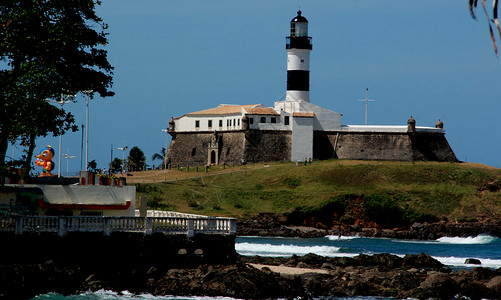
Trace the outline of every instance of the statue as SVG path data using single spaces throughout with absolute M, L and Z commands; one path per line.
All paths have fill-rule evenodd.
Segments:
M 51 161 L 54 156 L 54 151 L 49 144 L 47 147 L 43 149 L 42 150 L 39 155 L 34 155 L 37 159 L 35 162 L 37 166 L 39 166 L 43 167 L 42 174 L 38 177 L 55 176 L 50 172 L 55 169 L 54 168 L 55 164 Z
M 212 147 L 216 147 L 217 145 L 217 134 L 215 131 L 214 133 L 211 137 L 210 146 Z

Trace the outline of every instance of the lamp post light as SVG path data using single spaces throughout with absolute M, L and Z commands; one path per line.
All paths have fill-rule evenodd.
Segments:
M 168 143 L 168 129 L 162 129 L 162 131 L 166 133 L 166 146 L 164 155 L 163 159 L 164 163 L 164 181 L 166 181 L 166 176 L 167 162 L 166 158 Z
M 122 167 L 122 174 L 124 173 L 125 161 L 124 157 L 125 151 L 129 148 L 126 146 L 122 147 L 119 147 L 118 150 L 122 150 L 123 152 Z
M 89 147 L 88 149 L 89 133 L 89 97 L 93 92 L 93 90 L 84 90 L 83 93 L 86 94 L 86 127 L 86 161 L 86 167 L 85 169 L 87 172 L 88 168 L 88 153 Z
M 57 101 L 46 99 L 47 102 L 60 104 L 61 106 L 61 110 L 63 110 L 63 105 L 67 103 L 73 102 L 76 96 L 74 95 L 67 95 L 61 94 L 61 100 Z M 61 175 L 61 158 L 62 138 L 62 133 L 60 133 L 59 137 L 59 141 L 58 160 L 58 176 L 60 179 Z
M 66 158 L 67 162 L 67 177 L 69 177 L 68 172 L 69 174 L 69 159 L 75 158 L 76 157 L 72 155 L 71 157 L 69 154 L 64 154 L 62 155 Z

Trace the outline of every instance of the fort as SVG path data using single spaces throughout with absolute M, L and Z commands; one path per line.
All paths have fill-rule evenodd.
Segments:
M 273 107 L 267 107 L 261 104 L 232 105 L 223 103 L 217 107 L 190 113 L 169 120 L 168 133 L 173 137 L 166 154 L 164 166 L 196 166 L 226 164 L 231 165 L 271 161 L 302 161 L 312 159 L 327 159 L 331 158 L 348 159 L 410 161 L 458 161 L 445 136 L 444 123 L 438 119 L 434 127 L 416 126 L 416 120 L 411 116 L 405 125 L 396 126 L 386 125 L 341 125 L 341 114 L 314 104 L 310 102 L 309 87 L 309 62 L 312 49 L 312 39 L 308 34 L 308 22 L 299 10 L 297 16 L 290 21 L 290 35 L 286 39 L 287 63 L 287 88 L 285 100 L 275 102 Z

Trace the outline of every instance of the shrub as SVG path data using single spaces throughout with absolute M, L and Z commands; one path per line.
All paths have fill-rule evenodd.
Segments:
M 474 217 L 458 217 L 456 221 L 461 223 L 478 222 L 478 219 Z
M 169 204 L 161 202 L 164 200 L 160 195 L 153 195 L 148 201 L 147 206 L 152 209 L 157 210 L 167 210 L 172 209 L 172 206 Z
M 294 188 L 299 186 L 301 183 L 301 179 L 297 177 L 287 177 L 282 181 L 283 183 L 283 184 L 290 188 Z
M 387 196 L 376 195 L 370 195 L 364 198 L 363 204 L 364 212 L 365 216 L 382 226 L 388 227 L 389 226 L 399 226 L 406 225 L 405 211 L 400 207 L 398 205 L 394 200 Z
M 262 190 L 263 189 L 263 185 L 259 183 L 255 184 L 254 188 L 257 190 Z

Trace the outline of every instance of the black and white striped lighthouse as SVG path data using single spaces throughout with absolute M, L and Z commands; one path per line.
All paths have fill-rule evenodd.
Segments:
M 309 70 L 310 52 L 312 49 L 311 37 L 308 36 L 308 20 L 300 14 L 303 13 L 299 10 L 296 17 L 293 18 L 290 23 L 290 36 L 286 37 L 287 63 L 287 84 L 286 101 L 293 101 L 300 100 L 310 102 L 309 93 Z

